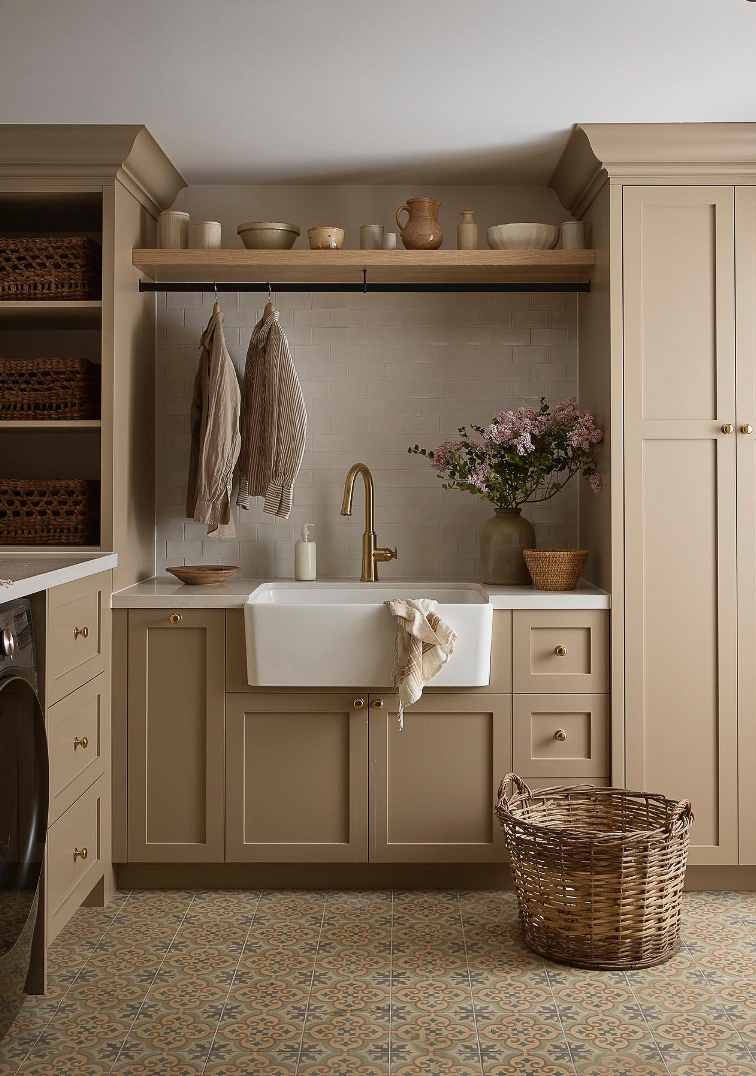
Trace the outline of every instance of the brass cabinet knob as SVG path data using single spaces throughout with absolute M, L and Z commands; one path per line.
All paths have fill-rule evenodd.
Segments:
M 85 846 L 80 849 L 75 847 L 73 851 L 73 858 L 75 862 L 77 858 L 81 858 L 82 860 L 86 860 L 88 856 L 88 850 Z
M 734 425 L 731 423 L 726 423 L 722 425 L 721 429 L 723 433 L 729 435 L 734 433 Z
M 753 426 L 749 423 L 745 423 L 740 426 L 740 430 L 742 434 L 750 435 L 753 431 Z
M 354 709 L 362 709 L 365 705 L 365 699 L 360 697 L 354 699 L 353 704 Z
M 383 708 L 384 704 L 384 700 L 381 698 L 377 698 L 373 700 L 371 704 L 373 708 L 378 709 Z
M 555 733 L 555 739 L 561 742 L 566 741 L 567 737 L 567 732 L 563 729 L 558 729 Z
M 169 617 L 170 623 L 174 625 L 179 624 L 182 620 L 182 615 L 179 613 L 172 613 Z
M 73 743 L 74 751 L 79 747 L 86 749 L 88 746 L 88 739 L 85 735 L 84 737 L 75 737 Z
M 558 656 L 563 657 L 567 655 L 567 648 L 563 645 L 557 645 L 554 652 Z
M 81 637 L 85 639 L 88 638 L 89 631 L 87 626 L 79 627 L 75 626 L 73 631 L 74 639 Z

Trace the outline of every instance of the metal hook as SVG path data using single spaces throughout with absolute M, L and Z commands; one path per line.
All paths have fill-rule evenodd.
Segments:
M 267 282 L 268 297 L 268 301 L 271 303 L 273 302 L 272 295 L 271 286 L 270 282 Z
M 363 290 L 364 294 L 367 294 L 367 268 L 363 268 Z

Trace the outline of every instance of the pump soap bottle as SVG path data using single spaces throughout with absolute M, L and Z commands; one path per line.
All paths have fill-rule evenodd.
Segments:
M 302 536 L 295 544 L 295 576 L 297 580 L 307 581 L 316 579 L 316 543 L 311 540 L 311 532 L 314 524 L 307 523 L 303 525 Z

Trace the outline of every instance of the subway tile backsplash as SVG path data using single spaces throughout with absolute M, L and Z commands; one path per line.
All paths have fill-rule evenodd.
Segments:
M 370 466 L 376 484 L 376 528 L 380 545 L 398 546 L 399 560 L 380 567 L 383 578 L 470 580 L 478 577 L 478 531 L 494 508 L 464 493 L 444 490 L 426 458 L 407 455 L 407 447 L 417 442 L 429 449 L 454 436 L 460 424 L 485 424 L 501 409 L 537 403 L 543 394 L 552 404 L 577 392 L 576 303 L 574 294 L 525 293 L 427 294 L 285 294 L 277 303 L 302 385 L 308 414 L 307 447 L 295 489 L 292 516 L 284 521 L 263 513 L 261 497 L 249 512 L 235 508 L 236 540 L 220 541 L 207 537 L 206 527 L 184 518 L 189 445 L 188 417 L 200 335 L 211 313 L 213 294 L 171 293 L 158 296 L 157 399 L 157 487 L 156 568 L 203 561 L 239 564 L 247 575 L 283 579 L 293 575 L 294 544 L 304 522 L 314 522 L 319 576 L 359 578 L 363 516 L 362 483 L 358 483 L 352 518 L 338 514 L 348 466 L 359 460 Z M 539 545 L 575 547 L 577 543 L 577 479 L 548 504 L 524 508 L 534 524 Z M 251 330 L 261 315 L 264 297 L 253 293 L 221 295 L 227 344 L 240 373 L 243 369 Z

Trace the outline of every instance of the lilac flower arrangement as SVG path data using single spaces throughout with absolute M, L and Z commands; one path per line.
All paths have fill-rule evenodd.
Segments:
M 471 425 L 479 440 L 468 434 L 466 427 L 459 427 L 459 439 L 445 442 L 432 451 L 414 445 L 407 451 L 428 457 L 446 489 L 462 489 L 492 502 L 499 508 L 516 508 L 525 503 L 539 503 L 549 500 L 578 472 L 586 477 L 594 493 L 601 492 L 601 478 L 596 465 L 594 446 L 603 440 L 603 432 L 597 429 L 591 411 L 580 412 L 574 396 L 551 409 L 543 397 L 539 410 L 521 407 L 514 411 L 501 411 L 487 427 Z

